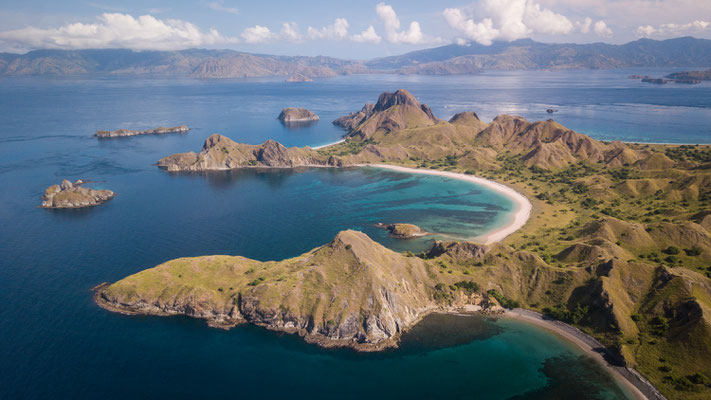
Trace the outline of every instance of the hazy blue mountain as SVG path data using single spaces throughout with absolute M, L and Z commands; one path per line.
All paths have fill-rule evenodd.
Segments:
M 368 67 L 376 69 L 391 69 L 406 73 L 450 74 L 455 73 L 472 73 L 484 70 L 553 69 L 602 69 L 634 67 L 707 66 L 711 65 L 711 40 L 683 37 L 660 41 L 648 39 L 642 39 L 621 45 L 601 43 L 583 44 L 546 44 L 527 39 L 510 42 L 496 42 L 490 46 L 484 46 L 474 43 L 460 45 L 456 44 L 407 53 L 402 55 L 371 60 L 366 63 Z
M 205 50 L 193 49 L 181 51 L 135 51 L 124 49 L 108 49 L 104 50 L 35 50 L 22 55 L 9 53 L 0 53 L 0 75 L 34 75 L 38 74 L 71 75 L 103 74 L 182 75 L 220 78 L 302 74 L 311 77 L 324 77 L 347 73 L 364 72 L 366 68 L 359 62 L 342 60 L 328 57 L 294 57 L 254 54 L 229 50 Z
M 396 72 L 408 74 L 469 74 L 487 70 L 568 69 L 608 69 L 630 67 L 711 67 L 711 40 L 683 37 L 661 41 L 642 39 L 621 45 L 600 43 L 586 44 L 548 44 L 526 39 L 509 42 L 496 42 L 490 46 L 470 43 L 464 45 L 452 44 L 391 57 L 379 58 L 364 62 L 338 59 L 329 57 L 295 57 L 255 54 L 229 50 L 137 51 L 122 49 L 94 50 L 37 50 L 22 54 L 0 53 L 0 75 L 34 75 L 41 74 L 64 75 L 116 74 L 121 75 L 178 75 L 211 78 L 227 78 L 302 75 L 308 77 L 326 77 L 344 74 L 372 72 Z

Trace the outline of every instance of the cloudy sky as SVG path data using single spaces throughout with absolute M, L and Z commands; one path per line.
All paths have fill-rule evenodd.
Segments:
M 407 0 L 372 1 L 365 0 L 341 2 L 330 0 L 281 1 L 213 0 L 180 1 L 176 0 L 70 1 L 40 0 L 0 0 L 0 51 L 21 52 L 44 48 L 73 49 L 98 48 L 129 48 L 137 50 L 175 50 L 189 48 L 227 48 L 253 52 L 290 55 L 322 55 L 358 59 L 398 54 L 413 50 L 451 43 L 477 42 L 486 46 L 493 42 L 530 38 L 546 42 L 599 42 L 622 43 L 644 37 L 659 39 L 689 35 L 711 39 L 711 0 L 517 0 L 429 1 Z

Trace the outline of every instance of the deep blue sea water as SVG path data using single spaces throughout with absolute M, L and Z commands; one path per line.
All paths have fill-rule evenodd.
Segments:
M 103 311 L 93 304 L 89 289 L 97 283 L 115 280 L 173 258 L 209 254 L 234 254 L 268 261 L 294 256 L 328 242 L 340 229 L 359 229 L 394 250 L 423 250 L 431 239 L 396 241 L 371 225 L 377 222 L 412 222 L 434 232 L 457 237 L 474 237 L 504 222 L 512 205 L 503 197 L 471 184 L 434 177 L 409 175 L 374 169 L 282 171 L 243 171 L 227 173 L 179 175 L 162 172 L 152 165 L 164 155 L 199 149 L 208 135 L 216 131 L 239 141 L 258 144 L 271 137 L 287 145 L 319 145 L 339 140 L 343 133 L 328 122 L 375 100 L 381 91 L 407 88 L 445 119 L 463 110 L 475 110 L 486 121 L 501 113 L 520 114 L 531 119 L 548 118 L 547 107 L 560 109 L 553 117 L 572 128 L 599 138 L 654 142 L 711 143 L 711 86 L 644 85 L 625 76 L 636 71 L 492 73 L 466 77 L 376 76 L 341 77 L 304 84 L 285 84 L 279 79 L 229 80 L 22 77 L 0 79 L 0 381 L 0 398 L 194 398 L 198 397 L 423 398 L 549 398 L 582 391 L 591 398 L 622 398 L 613 381 L 566 342 L 533 326 L 510 321 L 490 321 L 479 318 L 433 320 L 414 330 L 401 349 L 381 354 L 357 354 L 343 350 L 323 350 L 292 337 L 245 326 L 227 332 L 208 328 L 200 321 L 181 318 L 128 317 Z M 64 178 L 94 180 L 93 187 L 113 189 L 119 195 L 109 202 L 93 209 L 54 211 L 37 208 L 44 189 Z M 98 140 L 91 136 L 97 129 L 142 128 L 185 123 L 194 129 L 189 134 Z M 275 118 L 286 106 L 307 106 L 322 117 L 318 124 L 298 130 L 286 129 Z

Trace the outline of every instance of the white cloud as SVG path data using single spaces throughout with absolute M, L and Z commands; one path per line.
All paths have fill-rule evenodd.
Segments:
M 525 6 L 523 16 L 527 28 L 534 32 L 539 33 L 558 35 L 568 34 L 573 31 L 574 26 L 568 18 L 560 14 L 554 12 L 548 9 L 542 9 L 540 5 L 529 1 L 525 1 Z
M 252 43 L 260 43 L 275 39 L 279 36 L 271 32 L 269 28 L 259 25 L 255 25 L 255 26 L 247 28 L 242 32 L 241 36 L 246 43 L 254 44 Z
M 96 23 L 73 23 L 54 28 L 45 29 L 32 27 L 0 32 L 0 42 L 5 42 L 15 49 L 27 48 L 34 49 L 43 48 L 66 49 L 113 48 L 128 48 L 136 50 L 176 50 L 194 47 L 224 44 L 237 42 L 237 38 L 225 37 L 213 28 L 204 32 L 192 23 L 175 19 L 160 20 L 150 15 L 143 15 L 136 18 L 128 14 L 112 13 L 105 13 L 98 17 Z
M 577 30 L 584 34 L 593 32 L 600 36 L 612 36 L 612 31 L 603 20 L 593 23 L 592 19 L 588 17 L 574 23 L 567 17 L 544 7 L 532 0 L 482 0 L 477 10 L 481 12 L 482 20 L 476 21 L 473 17 L 465 15 L 463 9 L 453 8 L 444 9 L 443 15 L 449 26 L 463 34 L 467 39 L 472 40 L 484 45 L 490 45 L 495 40 L 506 40 L 510 41 L 528 37 L 535 34 L 560 35 L 567 35 Z
M 579 21 L 576 22 L 576 26 L 581 33 L 586 34 L 590 32 L 591 30 L 592 22 L 593 22 L 591 18 L 587 17 L 581 22 Z
M 239 9 L 237 8 L 225 6 L 223 0 L 218 0 L 207 3 L 207 6 L 211 9 L 216 11 L 223 12 L 235 15 L 239 14 Z
M 384 3 L 379 3 L 376 7 L 376 12 L 384 25 L 386 34 L 386 38 L 390 43 L 399 44 L 414 44 L 437 43 L 443 41 L 439 38 L 431 38 L 424 35 L 421 30 L 419 23 L 416 21 L 411 22 L 408 29 L 400 31 L 401 24 L 397 15 L 391 6 Z
M 446 21 L 453 28 L 461 32 L 468 38 L 484 45 L 491 45 L 493 40 L 499 36 L 499 31 L 493 27 L 493 22 L 490 18 L 486 18 L 480 22 L 476 22 L 472 19 L 467 19 L 460 9 L 452 8 L 446 8 L 443 13 Z M 456 41 L 460 44 L 467 43 L 462 39 Z
M 609 37 L 612 36 L 613 32 L 607 25 L 603 20 L 599 20 L 594 24 L 593 29 L 596 35 L 605 37 Z
M 344 18 L 337 18 L 333 24 L 324 27 L 320 29 L 316 29 L 310 26 L 308 27 L 307 32 L 309 38 L 314 39 L 341 39 L 345 38 L 348 34 L 349 25 L 348 21 Z
M 381 42 L 381 37 L 377 34 L 373 25 L 370 25 L 368 28 L 359 34 L 354 34 L 356 35 L 351 36 L 351 40 L 358 42 L 363 42 L 374 43 L 376 44 Z
M 282 28 L 280 33 L 280 37 L 288 41 L 297 43 L 302 41 L 302 36 L 299 31 L 296 22 L 287 22 L 282 25 Z
M 657 35 L 678 34 L 693 32 L 701 32 L 709 30 L 711 31 L 711 22 L 700 20 L 696 20 L 689 23 L 683 24 L 668 23 L 654 27 L 650 25 L 640 26 L 637 29 L 637 35 L 640 36 L 645 37 Z

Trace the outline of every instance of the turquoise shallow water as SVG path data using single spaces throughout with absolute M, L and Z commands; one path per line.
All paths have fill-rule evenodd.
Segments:
M 540 329 L 511 321 L 447 320 L 425 325 L 397 351 L 363 355 L 344 350 L 323 350 L 295 338 L 245 326 L 227 332 L 207 328 L 203 322 L 184 318 L 127 317 L 103 311 L 93 304 L 89 288 L 100 282 L 115 280 L 173 258 L 209 254 L 234 254 L 267 261 L 294 256 L 328 242 L 340 229 L 359 229 L 394 250 L 423 250 L 432 238 L 398 242 L 371 225 L 378 222 L 412 222 L 432 231 L 459 237 L 476 236 L 504 223 L 513 205 L 500 195 L 465 182 L 372 169 L 281 171 L 242 171 L 208 174 L 168 174 L 151 165 L 166 154 L 199 149 L 207 136 L 216 130 L 242 142 L 259 143 L 271 137 L 290 145 L 315 145 L 336 141 L 344 133 L 327 122 L 374 99 L 380 91 L 407 87 L 442 116 L 466 109 L 477 109 L 486 118 L 497 112 L 518 112 L 530 118 L 545 118 L 540 109 L 551 103 L 562 111 L 556 118 L 576 129 L 588 127 L 602 138 L 634 138 L 652 141 L 703 141 L 708 136 L 709 105 L 702 86 L 664 89 L 637 86 L 621 73 L 503 74 L 472 77 L 346 77 L 294 86 L 275 80 L 235 81 L 159 80 L 112 78 L 23 78 L 0 81 L 0 258 L 0 398 L 194 398 L 198 397 L 293 398 L 427 398 L 440 397 L 490 399 L 522 398 L 620 398 L 614 382 L 564 341 Z M 37 209 L 43 189 L 63 178 L 96 180 L 95 186 L 117 191 L 117 198 L 97 208 L 62 212 Z M 96 129 L 140 128 L 183 123 L 195 128 L 188 134 L 98 141 L 91 136 Z M 308 106 L 321 115 L 320 123 L 300 130 L 288 130 L 274 119 L 284 106 Z M 459 328 L 442 332 L 432 327 Z M 673 125 L 675 135 L 664 136 Z

